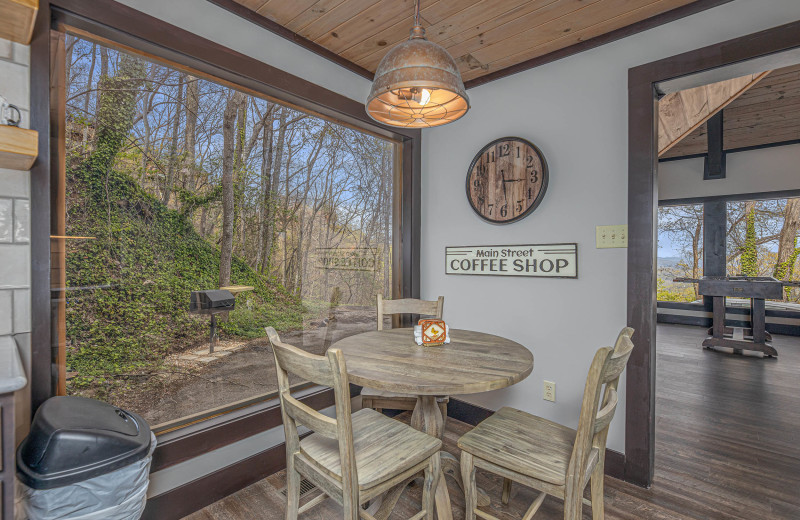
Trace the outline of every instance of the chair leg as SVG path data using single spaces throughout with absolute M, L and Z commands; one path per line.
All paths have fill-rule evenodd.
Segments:
M 475 520 L 476 516 L 475 511 L 477 507 L 477 488 L 475 476 L 475 469 L 473 455 L 462 449 L 461 456 L 461 470 L 465 499 L 465 520 Z
M 504 505 L 508 505 L 510 497 L 511 492 L 512 482 L 510 478 L 504 478 L 503 483 L 502 498 L 502 502 Z
M 591 500 L 592 516 L 593 520 L 604 520 L 604 471 L 603 464 L 597 464 L 591 477 Z
M 298 512 L 300 495 L 300 484 L 301 476 L 294 468 L 291 454 L 287 462 L 287 469 L 286 473 L 287 483 L 287 494 L 286 520 L 297 520 L 298 516 Z
M 582 513 L 583 501 L 582 490 L 578 490 L 575 486 L 571 486 L 568 482 L 564 498 L 564 520 L 582 520 Z
M 429 464 L 425 471 L 423 488 L 422 507 L 426 511 L 425 520 L 435 520 L 435 498 L 436 490 L 438 485 L 446 485 L 446 482 L 440 481 L 439 477 L 441 473 L 441 465 L 439 451 L 430 458 Z

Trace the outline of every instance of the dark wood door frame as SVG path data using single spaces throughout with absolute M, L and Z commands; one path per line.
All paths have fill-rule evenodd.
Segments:
M 654 472 L 655 438 L 656 290 L 656 245 L 658 194 L 657 177 L 658 160 L 657 151 L 657 95 L 655 85 L 660 82 L 800 47 L 800 21 L 798 21 L 629 69 L 628 204 L 629 246 L 628 251 L 627 300 L 627 324 L 637 330 L 633 338 L 636 346 L 630 359 L 626 379 L 626 411 L 625 480 L 643 486 L 650 486 Z

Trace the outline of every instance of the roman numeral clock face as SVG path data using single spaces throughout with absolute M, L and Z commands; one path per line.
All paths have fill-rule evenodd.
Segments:
M 489 143 L 474 158 L 467 174 L 466 191 L 470 204 L 477 214 L 489 222 L 501 224 L 517 221 L 531 213 L 540 203 L 546 191 L 548 183 L 548 173 L 546 161 L 540 150 L 533 144 L 523 139 L 514 137 L 505 137 Z

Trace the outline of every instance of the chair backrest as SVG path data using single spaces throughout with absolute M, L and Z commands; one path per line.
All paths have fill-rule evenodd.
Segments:
M 383 330 L 383 318 L 385 315 L 402 314 L 416 314 L 420 315 L 431 316 L 437 319 L 441 319 L 443 315 L 443 307 L 444 297 L 440 295 L 436 301 L 430 301 L 410 298 L 393 300 L 385 300 L 380 293 L 377 296 L 377 330 Z
M 567 486 L 572 488 L 577 492 L 582 492 L 586 477 L 587 466 L 592 449 L 597 448 L 599 456 L 604 458 L 609 425 L 614 416 L 618 402 L 617 390 L 619 379 L 630 357 L 633 347 L 631 337 L 634 331 L 632 328 L 626 327 L 619 333 L 614 348 L 604 347 L 598 350 L 593 359 L 586 382 L 575 444 L 573 450 L 567 474 Z
M 286 441 L 287 458 L 300 450 L 298 425 L 304 426 L 318 434 L 338 442 L 339 452 L 342 471 L 343 488 L 345 495 L 358 489 L 358 484 L 353 443 L 349 385 L 343 353 L 338 349 L 331 347 L 324 356 L 314 355 L 282 342 L 274 328 L 267 326 L 266 331 L 273 350 L 276 368 L 279 394 Z M 290 395 L 289 374 L 294 374 L 306 380 L 319 385 L 331 387 L 334 391 L 336 419 L 329 417 L 313 409 Z

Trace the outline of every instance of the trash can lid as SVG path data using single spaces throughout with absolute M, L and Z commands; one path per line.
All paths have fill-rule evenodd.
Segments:
M 151 443 L 149 426 L 139 415 L 96 400 L 71 396 L 52 397 L 40 406 L 34 417 L 29 434 L 20 445 L 17 451 L 17 475 L 21 482 L 33 489 L 51 489 L 90 479 L 135 462 L 147 456 Z

